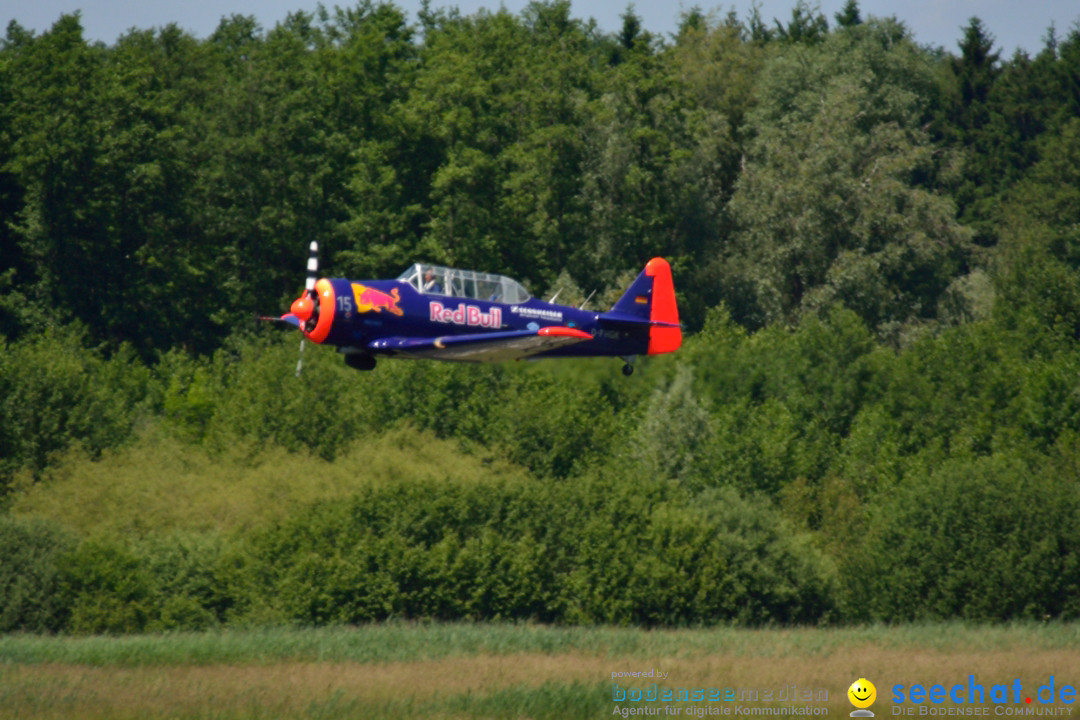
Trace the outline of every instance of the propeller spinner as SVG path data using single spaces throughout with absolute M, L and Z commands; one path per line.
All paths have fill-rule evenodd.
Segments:
M 309 255 L 307 263 L 307 274 L 304 294 L 292 303 L 290 310 L 291 314 L 298 318 L 303 329 L 310 330 L 308 326 L 316 312 L 317 306 L 315 288 L 318 269 L 318 245 L 317 241 L 311 241 L 309 248 Z

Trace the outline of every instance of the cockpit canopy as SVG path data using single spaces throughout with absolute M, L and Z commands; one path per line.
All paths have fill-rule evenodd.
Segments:
M 525 302 L 531 297 L 521 284 L 514 280 L 504 276 L 468 270 L 461 270 L 426 264 L 416 263 L 408 268 L 398 277 L 399 281 L 407 282 L 421 293 L 514 304 Z

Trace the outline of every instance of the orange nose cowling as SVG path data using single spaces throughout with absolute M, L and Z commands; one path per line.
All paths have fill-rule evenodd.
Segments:
M 331 282 L 324 278 L 316 282 L 315 289 L 319 305 L 318 318 L 315 327 L 306 333 L 307 337 L 317 343 L 323 343 L 329 335 L 334 323 L 336 302 L 336 295 Z

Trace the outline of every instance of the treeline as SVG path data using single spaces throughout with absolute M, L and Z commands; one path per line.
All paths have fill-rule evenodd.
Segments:
M 1077 617 L 1080 607 L 1080 147 L 1080 27 L 1048 38 L 1042 52 L 1001 60 L 981 23 L 972 19 L 954 53 L 919 46 L 898 20 L 862 18 L 854 0 L 832 22 L 800 2 L 787 23 L 687 12 L 676 37 L 657 38 L 629 10 L 614 36 L 569 16 L 569 3 L 534 3 L 521 15 L 424 10 L 415 25 L 390 4 L 294 14 L 268 31 L 237 15 L 200 40 L 173 27 L 128 33 L 111 46 L 86 44 L 76 15 L 36 37 L 12 22 L 0 49 L 0 566 L 0 630 L 120 632 L 261 623 L 329 624 L 396 617 L 659 625 Z M 557 362 L 487 367 L 386 361 L 372 374 L 351 372 L 330 353 L 308 347 L 302 379 L 293 378 L 298 338 L 249 323 L 250 313 L 282 310 L 300 288 L 306 243 L 324 247 L 323 268 L 336 276 L 391 276 L 418 259 L 507 273 L 568 300 L 617 290 L 654 254 L 671 259 L 688 339 L 676 355 L 642 363 L 629 381 L 609 362 Z M 281 451 L 337 483 L 330 496 L 302 471 L 295 482 L 313 495 L 273 516 L 232 509 L 247 521 L 167 523 L 142 492 L 180 493 L 176 472 L 198 456 L 240 472 L 264 472 Z M 449 466 L 473 457 L 469 471 L 433 475 L 390 463 L 377 440 L 436 437 Z M 47 497 L 93 498 L 112 473 L 127 525 L 96 525 Z
M 981 272 L 992 270 L 1003 240 L 1026 246 L 1035 223 L 1046 230 L 1039 249 L 1071 264 L 1073 252 L 1054 237 L 1071 232 L 1080 77 L 1080 29 L 1058 39 L 1051 31 L 1042 52 L 1000 60 L 988 31 L 973 18 L 954 55 L 920 47 L 896 19 L 862 18 L 854 0 L 833 24 L 800 1 L 787 24 L 686 13 L 675 38 L 654 37 L 629 10 L 619 33 L 610 36 L 571 16 L 569 2 L 532 3 L 521 15 L 425 10 L 413 24 L 393 5 L 364 2 L 348 9 L 292 14 L 268 31 L 243 15 L 226 18 L 209 38 L 197 39 L 174 27 L 129 32 L 109 46 L 86 43 L 77 15 L 62 15 L 50 31 L 36 36 L 11 22 L 0 47 L 0 330 L 11 340 L 54 323 L 80 322 L 95 342 L 129 346 L 150 362 L 173 347 L 209 354 L 253 312 L 272 313 L 297 293 L 308 241 L 319 240 L 328 272 L 351 277 L 388 277 L 420 259 L 511 274 L 540 294 L 563 286 L 592 290 L 618 287 L 653 254 L 670 258 L 688 327 L 700 329 L 707 309 L 723 301 L 744 327 L 787 322 L 842 302 L 886 340 L 896 341 L 912 328 L 961 321 L 983 306 Z

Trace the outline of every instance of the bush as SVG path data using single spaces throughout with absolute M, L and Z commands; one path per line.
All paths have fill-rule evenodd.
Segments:
M 237 566 L 237 557 L 223 538 L 213 533 L 174 532 L 152 538 L 140 545 L 140 565 L 146 569 L 152 588 L 149 630 L 203 630 L 221 625 L 246 599 L 242 590 L 244 577 L 242 562 Z
M 107 361 L 83 346 L 83 334 L 74 328 L 49 329 L 43 334 L 9 344 L 0 338 L 0 499 L 4 495 L 15 472 L 26 469 L 37 480 L 59 452 L 78 442 L 93 457 L 106 448 L 117 446 L 129 438 L 143 402 L 151 392 L 150 372 L 134 362 L 130 351 L 120 351 Z
M 61 581 L 58 593 L 71 614 L 63 629 L 75 633 L 132 633 L 153 631 L 202 630 L 218 626 L 238 615 L 238 608 L 247 609 L 252 603 L 246 588 L 246 564 L 242 553 L 216 535 L 177 532 L 148 539 L 131 548 L 117 541 L 98 538 L 86 540 L 60 558 Z
M 585 477 L 571 483 L 493 482 L 466 487 L 428 482 L 369 489 L 347 503 L 318 503 L 254 541 L 268 584 L 263 591 L 288 619 L 313 625 L 401 618 L 470 619 L 529 619 L 551 622 L 675 625 L 728 622 L 752 624 L 819 621 L 831 617 L 834 599 L 832 566 L 764 502 L 745 500 L 729 488 L 695 499 L 669 483 Z
M 147 630 L 152 610 L 153 582 L 147 570 L 135 553 L 125 548 L 103 541 L 93 540 L 84 542 L 63 558 L 63 594 L 71 609 L 70 621 L 66 629 L 76 633 L 137 633 Z
M 871 531 L 863 550 L 852 549 L 845 564 L 845 576 L 859 579 L 849 589 L 869 618 L 888 621 L 961 617 L 981 621 L 1016 619 L 1076 618 L 1080 613 L 1080 530 L 1074 521 L 1080 512 L 1080 493 L 1074 484 L 1061 483 L 1050 465 L 1034 468 L 1016 455 L 1000 455 L 948 461 L 935 471 L 907 479 L 891 496 L 880 499 L 871 512 Z
M 745 498 L 732 488 L 723 488 L 692 496 L 660 488 L 656 494 L 643 494 L 641 485 L 626 492 L 626 482 L 608 486 L 603 503 L 589 511 L 587 521 L 572 550 L 575 561 L 568 578 L 573 602 L 565 620 L 578 623 L 604 622 L 645 625 L 684 625 L 726 622 L 748 625 L 821 622 L 833 618 L 835 572 L 827 558 L 811 546 L 807 535 L 795 532 L 766 501 Z
M 55 526 L 40 520 L 24 520 L 0 516 L 0 632 L 24 631 L 31 632 L 55 632 L 61 630 L 66 620 L 67 607 L 58 591 L 60 572 L 59 560 L 72 544 L 72 538 Z

